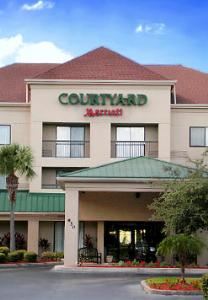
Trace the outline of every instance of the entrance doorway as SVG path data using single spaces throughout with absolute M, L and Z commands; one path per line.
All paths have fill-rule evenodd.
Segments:
M 105 222 L 105 234 L 104 239 L 105 251 L 105 255 L 112 255 L 115 261 L 124 260 L 132 260 L 136 259 L 138 260 L 153 261 L 156 259 L 155 254 L 157 246 L 164 236 L 162 232 L 163 224 L 162 222 Z

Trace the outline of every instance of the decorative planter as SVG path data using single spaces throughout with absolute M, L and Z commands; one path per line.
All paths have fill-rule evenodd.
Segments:
M 108 255 L 107 257 L 106 255 L 106 262 L 108 263 L 112 263 L 113 259 L 113 256 L 112 255 Z

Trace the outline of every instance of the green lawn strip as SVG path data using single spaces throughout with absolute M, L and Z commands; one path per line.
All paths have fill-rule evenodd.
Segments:
M 167 283 L 167 282 L 171 284 L 177 283 L 178 280 L 180 280 L 180 277 L 153 277 L 155 278 L 150 278 L 145 280 L 147 284 L 155 284 L 153 283 L 158 284 Z M 201 280 L 202 279 L 193 277 L 189 277 L 184 279 L 187 281 L 185 282 L 190 283 L 195 282 L 199 282 L 199 283 L 201 287 Z

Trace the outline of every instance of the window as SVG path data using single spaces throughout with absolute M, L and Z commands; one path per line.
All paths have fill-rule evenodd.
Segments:
M 0 125 L 0 145 L 3 145 L 10 144 L 10 140 L 11 136 L 10 131 L 10 126 L 8 125 Z
M 0 179 L 0 189 L 6 189 L 6 176 L 2 176 L 1 174 Z
M 63 252 L 64 250 L 64 222 L 58 221 L 54 223 L 54 251 L 59 252 Z
M 0 125 L 0 145 L 5 145 L 10 144 L 11 140 L 10 141 L 11 137 L 11 135 L 10 131 L 11 133 L 10 126 L 8 125 Z M 6 176 L 0 176 L 0 189 L 6 189 Z
M 57 129 L 57 133 L 56 152 L 56 156 L 59 157 L 68 157 L 79 158 L 84 157 L 85 137 L 85 128 L 83 127 L 76 127 L 58 126 Z
M 116 134 L 116 157 L 124 158 L 127 157 L 131 157 L 144 156 L 145 145 L 144 140 L 144 127 L 117 127 Z
M 190 130 L 190 146 L 193 147 L 204 147 L 208 146 L 208 127 L 191 127 Z

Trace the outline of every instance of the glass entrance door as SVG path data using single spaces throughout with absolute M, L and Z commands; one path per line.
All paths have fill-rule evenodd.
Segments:
M 105 255 L 112 255 L 115 261 L 124 260 L 133 260 L 135 259 L 140 260 L 153 261 L 155 252 L 157 246 L 163 237 L 162 230 L 163 226 L 163 222 L 105 222 L 105 235 L 104 239 L 105 243 Z
M 119 259 L 124 260 L 129 259 L 134 256 L 134 242 L 133 244 L 134 239 L 133 234 L 135 233 L 131 230 L 126 229 L 124 230 L 120 229 L 119 232 Z

